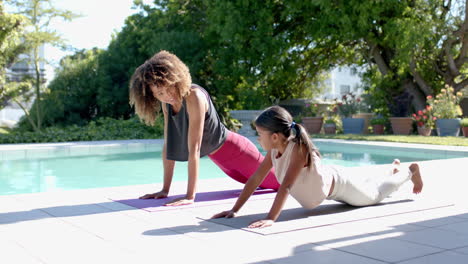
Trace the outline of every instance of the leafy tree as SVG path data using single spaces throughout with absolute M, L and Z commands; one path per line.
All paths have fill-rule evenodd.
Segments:
M 87 51 L 83 50 L 79 51 L 72 55 L 64 57 L 60 62 L 60 66 L 56 71 L 56 78 L 50 82 L 48 87 L 50 92 L 45 94 L 44 99 L 44 125 L 50 126 L 56 124 L 70 125 L 73 124 L 82 125 L 95 118 L 98 112 L 97 99 L 97 94 L 99 82 L 99 75 L 98 60 L 99 56 L 103 51 L 96 48 Z
M 16 8 L 17 12 L 27 18 L 28 24 L 26 31 L 22 38 L 27 48 L 29 57 L 26 63 L 31 63 L 34 69 L 34 76 L 28 79 L 34 92 L 35 100 L 33 107 L 35 114 L 34 118 L 29 112 L 25 111 L 26 116 L 35 130 L 40 132 L 42 125 L 43 114 L 42 111 L 42 94 L 45 90 L 44 84 L 45 82 L 41 69 L 41 64 L 48 62 L 40 56 L 40 50 L 45 44 L 49 44 L 53 46 L 65 48 L 65 41 L 57 32 L 53 31 L 49 28 L 49 24 L 52 20 L 57 18 L 69 21 L 77 16 L 71 12 L 54 8 L 50 0 L 13 0 L 9 2 Z M 23 105 L 23 110 L 27 110 Z
M 294 17 L 295 21 L 291 20 L 293 14 L 288 14 L 287 3 L 280 1 L 256 1 L 252 0 L 226 1 L 217 1 L 205 1 L 207 6 L 206 40 L 211 48 L 208 59 L 212 63 L 207 79 L 211 79 L 218 88 L 225 98 L 230 98 L 229 105 L 233 108 L 259 108 L 271 103 L 270 99 L 284 99 L 310 96 L 319 92 L 317 82 L 322 78 L 321 73 L 329 69 L 331 65 L 316 65 L 317 56 L 326 56 L 323 49 L 316 47 L 312 49 L 312 41 L 301 27 L 300 17 Z
M 221 114 L 227 116 L 228 109 L 247 109 L 260 108 L 271 103 L 272 99 L 284 99 L 302 97 L 312 97 L 321 91 L 325 72 L 339 65 L 356 65 L 364 67 L 367 93 L 371 94 L 376 110 L 385 113 L 390 108 L 394 114 L 402 109 L 403 101 L 416 108 L 425 104 L 425 95 L 436 93 L 447 82 L 458 90 L 466 86 L 466 62 L 467 42 L 466 1 L 434 0 L 373 0 L 369 1 L 347 0 L 286 1 L 268 0 L 264 1 L 246 0 L 156 0 L 149 6 L 140 1 L 134 1 L 140 12 L 127 18 L 124 28 L 114 38 L 107 49 L 85 63 L 76 61 L 84 69 L 89 62 L 96 71 L 95 80 L 96 92 L 90 93 L 87 88 L 75 89 L 76 96 L 89 97 L 85 102 L 93 102 L 96 117 L 128 118 L 134 114 L 128 104 L 128 81 L 136 68 L 156 52 L 165 49 L 177 54 L 190 68 L 194 81 L 207 88 L 213 96 Z M 83 71 L 75 70 L 73 77 L 92 78 Z
M 196 31 L 196 21 L 197 15 L 193 13 L 185 14 L 183 9 L 177 9 L 176 5 L 182 1 L 159 1 L 161 6 L 157 9 L 137 2 L 141 11 L 127 18 L 125 25 L 112 41 L 107 49 L 99 58 L 100 84 L 98 89 L 97 102 L 99 109 L 98 116 L 108 116 L 116 118 L 128 118 L 134 114 L 128 103 L 128 82 L 135 69 L 147 59 L 162 49 L 171 51 L 179 56 L 190 68 L 194 82 L 199 83 L 198 75 L 201 70 L 206 52 L 200 36 Z
M 21 41 L 20 37 L 24 29 L 25 20 L 23 16 L 8 13 L 4 11 L 3 1 L 0 1 L 0 74 L 0 109 L 4 107 L 11 99 L 20 94 L 22 90 L 20 86 L 7 82 L 6 75 L 6 69 L 12 65 L 25 48 Z
M 395 112 L 402 109 L 395 107 L 412 97 L 412 105 L 419 110 L 424 106 L 426 96 L 437 92 L 442 88 L 444 83 L 450 84 L 458 91 L 466 86 L 468 81 L 466 74 L 467 70 L 466 55 L 468 48 L 468 39 L 466 35 L 468 27 L 468 21 L 466 17 L 466 1 L 436 0 L 412 0 L 402 1 L 398 0 L 374 1 L 342 0 L 332 1 L 321 0 L 317 1 L 308 1 L 301 4 L 294 2 L 285 2 L 285 4 L 296 7 L 303 5 L 297 12 L 289 12 L 296 19 L 305 17 L 304 11 L 312 17 L 303 21 L 302 26 L 307 30 L 308 34 L 319 46 L 326 47 L 334 46 L 339 42 L 346 54 L 356 56 L 349 56 L 342 63 L 357 63 L 367 67 L 366 78 L 369 82 L 368 89 L 370 94 L 377 96 L 377 101 L 390 106 Z M 332 58 L 327 60 L 331 63 L 337 62 Z
M 108 48 L 97 56 L 97 62 L 92 68 L 96 70 L 96 93 L 87 93 L 86 85 L 80 89 L 76 86 L 74 94 L 82 100 L 97 103 L 94 108 L 97 117 L 129 118 L 133 113 L 128 104 L 128 82 L 136 67 L 155 53 L 163 49 L 168 50 L 178 55 L 190 68 L 194 82 L 206 87 L 212 95 L 218 110 L 222 116 L 229 116 L 228 109 L 248 108 L 260 108 L 271 103 L 271 99 L 283 99 L 302 96 L 311 96 L 320 89 L 323 75 L 319 74 L 320 68 L 313 66 L 316 73 L 311 70 L 310 63 L 301 59 L 302 53 L 298 52 L 285 36 L 289 34 L 285 29 L 278 30 L 277 36 L 268 38 L 263 35 L 273 36 L 271 22 L 273 18 L 282 16 L 272 11 L 277 6 L 269 2 L 270 6 L 258 4 L 254 1 L 245 1 L 247 5 L 253 5 L 255 13 L 262 14 L 262 18 L 257 20 L 249 18 L 243 25 L 236 26 L 232 21 L 243 20 L 249 13 L 242 1 L 236 1 L 233 6 L 227 1 L 175 1 L 160 0 L 149 6 L 137 1 L 140 12 L 127 18 L 125 26 L 113 39 Z M 86 63 L 75 60 L 69 62 L 82 65 L 71 72 L 72 67 L 59 71 L 56 78 L 62 80 L 51 83 L 51 94 L 48 99 L 64 97 L 56 93 L 66 90 L 58 87 L 72 79 L 91 78 L 82 69 Z M 66 113 L 66 109 L 73 109 L 71 100 L 61 100 L 64 106 L 54 111 L 50 115 Z M 245 32 L 244 27 L 260 27 L 259 31 Z M 66 121 L 61 117 L 52 122 Z M 317 51 L 312 55 L 319 56 L 322 51 Z M 235 42 L 231 40 L 230 35 L 236 36 Z M 283 60 L 273 59 L 283 57 Z M 61 103 L 54 103 L 59 107 Z M 225 24 L 231 27 L 226 29 Z M 282 47 L 283 43 L 289 46 Z

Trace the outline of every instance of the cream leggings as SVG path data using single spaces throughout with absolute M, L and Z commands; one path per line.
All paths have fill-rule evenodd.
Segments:
M 401 168 L 403 169 L 395 174 L 391 174 L 379 176 L 362 178 L 357 175 L 352 175 L 352 173 L 346 172 L 346 169 L 341 169 L 335 176 L 335 184 L 333 192 L 327 199 L 343 202 L 353 206 L 365 206 L 377 204 L 394 192 L 405 182 L 411 179 L 412 174 L 410 170 Z

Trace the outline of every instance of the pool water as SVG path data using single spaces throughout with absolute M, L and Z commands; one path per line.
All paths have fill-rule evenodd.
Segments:
M 0 162 L 0 195 L 41 192 L 50 191 L 121 186 L 142 184 L 161 183 L 163 179 L 163 170 L 160 145 L 158 150 L 153 149 L 149 150 L 145 147 L 129 149 L 125 147 L 119 148 L 114 148 L 110 151 L 98 153 L 90 153 L 83 155 L 41 155 L 31 155 L 34 157 L 20 158 L 8 158 L 8 154 L 3 153 L 3 158 Z M 423 152 L 417 154 L 404 151 L 394 151 L 370 150 L 353 147 L 318 145 L 325 164 L 331 164 L 351 167 L 375 164 L 389 164 L 397 157 L 403 162 L 443 158 L 448 157 L 429 156 Z M 209 158 L 205 157 L 200 160 L 200 179 L 227 177 Z M 173 181 L 187 181 L 187 162 L 177 162 L 175 169 Z

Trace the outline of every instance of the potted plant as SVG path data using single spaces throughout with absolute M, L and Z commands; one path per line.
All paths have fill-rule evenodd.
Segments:
M 385 118 L 381 116 L 378 116 L 371 119 L 370 120 L 370 125 L 372 126 L 374 134 L 382 134 L 384 133 L 384 129 L 386 122 L 387 122 Z
M 466 137 L 468 137 L 468 118 L 463 118 L 460 123 L 463 135 Z
M 303 125 L 306 129 L 308 133 L 312 134 L 316 134 L 320 133 L 323 123 L 323 116 L 321 116 L 320 107 L 317 103 L 307 103 L 304 108 L 302 112 L 302 123 Z
M 358 109 L 357 113 L 352 116 L 354 118 L 363 118 L 364 120 L 364 127 L 362 133 L 365 134 L 369 134 L 370 132 L 370 120 L 374 117 L 374 113 L 371 111 L 370 107 L 366 102 L 368 101 L 369 95 L 367 94 L 362 94 L 358 105 Z
M 462 92 L 454 93 L 454 89 L 448 85 L 445 85 L 445 88 L 441 89 L 440 93 L 435 96 L 437 97 L 428 96 L 427 101 L 432 108 L 434 114 L 437 118 L 436 124 L 437 132 L 439 136 L 458 136 L 460 129 L 460 118 L 457 118 L 462 115 L 462 111 L 460 105 L 460 101 L 463 96 Z
M 416 123 L 418 132 L 419 135 L 426 136 L 430 136 L 433 129 L 434 129 L 437 118 L 433 114 L 432 107 L 428 104 L 425 109 L 417 111 L 417 113 L 413 113 L 413 119 Z
M 413 121 L 409 114 L 410 114 L 410 109 L 412 97 L 408 92 L 404 92 L 397 96 L 394 96 L 392 102 L 388 105 L 391 116 L 389 119 L 390 121 L 393 133 L 399 135 L 409 135 L 412 130 Z
M 341 102 L 337 103 L 339 112 L 342 116 L 343 132 L 346 134 L 361 134 L 363 131 L 365 122 L 364 118 L 353 118 L 353 114 L 354 115 L 361 109 L 362 105 L 361 98 L 357 96 L 350 92 L 343 95 L 341 99 Z
M 327 134 L 336 134 L 336 121 L 333 119 L 329 119 L 327 118 L 324 122 L 323 129 L 324 127 L 324 133 Z

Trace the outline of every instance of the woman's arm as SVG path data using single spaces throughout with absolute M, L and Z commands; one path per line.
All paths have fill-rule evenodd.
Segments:
M 184 205 L 193 203 L 196 195 L 198 176 L 199 170 L 200 150 L 202 141 L 204 124 L 205 114 L 207 110 L 208 104 L 206 97 L 203 92 L 197 89 L 193 89 L 191 93 L 186 98 L 187 113 L 189 118 L 188 139 L 188 183 L 186 197 L 181 199 L 177 199 L 167 204 L 173 206 Z
M 165 103 L 164 105 L 163 103 L 162 107 L 164 119 L 164 143 L 163 148 L 162 155 L 164 174 L 163 189 L 160 191 L 155 193 L 149 194 L 143 195 L 145 196 L 140 197 L 140 199 L 154 199 L 165 198 L 168 196 L 173 176 L 174 169 L 175 165 L 175 161 L 166 159 L 166 154 L 167 126 L 167 111 Z
M 262 220 L 256 221 L 250 224 L 248 228 L 259 228 L 271 226 L 278 218 L 290 192 L 290 189 L 293 185 L 297 179 L 301 170 L 306 162 L 305 152 L 306 153 L 305 147 L 301 147 L 297 145 L 295 145 L 291 155 L 291 160 L 284 179 L 279 188 L 272 206 L 266 218 Z M 298 149 L 301 148 L 301 150 Z
M 235 215 L 241 208 L 246 202 L 260 184 L 261 184 L 272 167 L 271 155 L 270 151 L 269 151 L 263 161 L 252 176 L 248 180 L 245 185 L 241 193 L 232 209 L 228 211 L 224 211 L 213 216 L 212 218 L 220 218 L 224 217 L 229 218 L 234 217 Z

